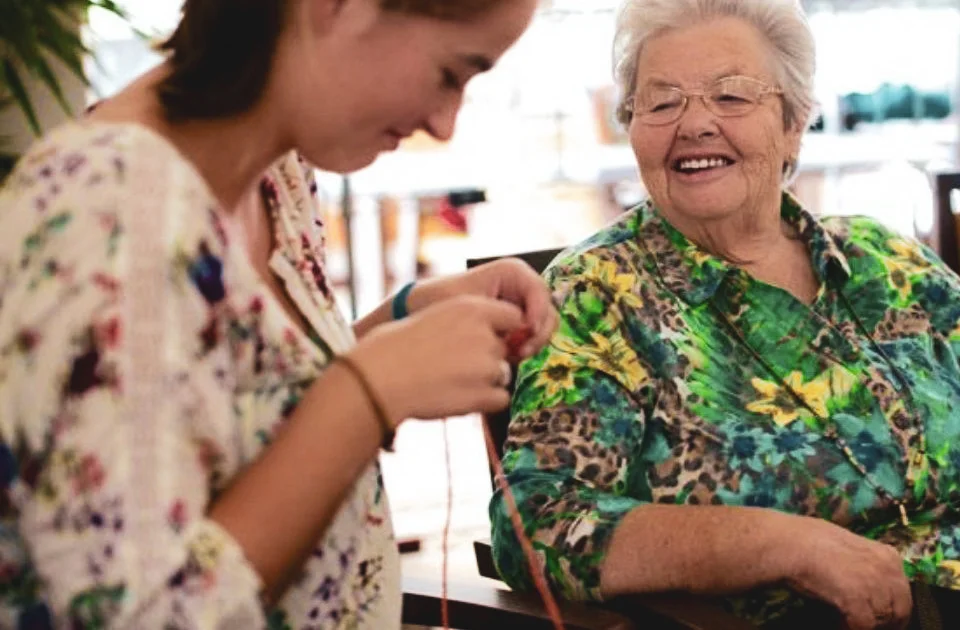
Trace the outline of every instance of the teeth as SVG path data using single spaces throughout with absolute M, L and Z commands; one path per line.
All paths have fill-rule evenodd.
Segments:
M 681 161 L 678 168 L 685 170 L 697 170 L 720 167 L 726 165 L 726 160 L 722 158 L 708 158 L 703 159 L 689 159 Z

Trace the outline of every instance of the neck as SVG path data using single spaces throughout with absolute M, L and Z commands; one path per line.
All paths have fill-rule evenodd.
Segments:
M 232 212 L 258 182 L 265 170 L 293 146 L 284 141 L 277 117 L 272 115 L 268 103 L 262 102 L 246 112 L 226 118 L 172 123 L 164 118 L 154 89 L 167 71 L 166 65 L 161 65 L 143 76 L 119 94 L 96 109 L 89 117 L 93 120 L 139 123 L 164 136 L 200 173 L 225 212 Z
M 779 193 L 775 200 L 750 209 L 738 211 L 727 216 L 705 221 L 699 218 L 693 219 L 668 210 L 663 213 L 664 217 L 687 238 L 708 253 L 746 268 L 762 265 L 789 240 L 788 229 L 780 217 L 780 198 Z

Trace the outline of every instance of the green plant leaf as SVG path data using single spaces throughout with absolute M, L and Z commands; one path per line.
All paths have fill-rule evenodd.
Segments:
M 149 40 L 157 36 L 156 32 L 151 34 L 137 27 L 131 22 L 129 13 L 122 7 L 113 0 L 83 0 L 89 3 L 89 7 L 103 10 L 113 14 L 122 19 L 135 35 L 141 39 L 145 40 Z
M 63 19 L 51 13 L 38 17 L 38 25 L 39 36 L 37 40 L 37 45 L 50 51 L 66 65 L 74 75 L 86 82 L 82 61 L 84 55 L 90 54 L 90 50 L 82 42 L 79 33 L 69 28 Z
M 29 15 L 30 10 L 26 3 L 22 2 L 5 2 L 2 11 L 5 20 L 0 21 L 0 40 L 5 42 L 9 40 L 22 30 L 23 25 L 29 23 L 30 19 Z
M 8 59 L 4 59 L 0 69 L 4 78 L 4 83 L 8 87 L 15 102 L 16 102 L 27 119 L 32 131 L 38 136 L 42 134 L 42 130 L 32 103 L 25 86 L 12 62 Z
M 53 57 L 63 63 L 69 71 L 86 85 L 90 85 L 83 66 L 84 58 L 93 55 L 81 38 L 77 25 L 83 21 L 90 9 L 98 9 L 115 15 L 129 23 L 129 14 L 114 0 L 0 0 L 0 75 L 0 107 L 15 103 L 23 113 L 34 133 L 39 135 L 42 131 L 25 82 L 28 75 L 34 77 L 51 91 L 64 111 L 73 113 L 51 64 Z M 148 39 L 147 35 L 134 28 L 136 35 Z
M 34 71 L 40 79 L 54 95 L 64 112 L 70 115 L 74 113 L 72 107 L 66 98 L 56 77 L 53 73 L 49 65 L 44 59 L 40 58 Z
M 7 60 L 14 60 L 19 59 L 24 65 L 29 66 L 38 53 L 38 48 L 36 44 L 37 36 L 37 28 L 31 15 L 24 19 L 28 20 L 20 28 L 3 33 L 2 40 L 5 44 L 3 58 Z
M 125 20 L 129 19 L 128 12 L 113 0 L 88 0 L 89 6 L 92 7 L 96 7 L 110 12 Z

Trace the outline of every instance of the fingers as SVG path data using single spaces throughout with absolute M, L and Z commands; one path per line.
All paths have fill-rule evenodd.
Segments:
M 861 585 L 862 592 L 869 593 L 848 614 L 848 622 L 851 626 L 885 630 L 895 630 L 907 627 L 911 618 L 913 603 L 910 585 L 902 569 L 902 561 L 898 552 L 892 547 L 878 543 L 872 543 L 882 547 L 878 554 L 876 546 L 872 549 L 874 569 L 868 571 L 873 577 L 868 585 Z
M 845 626 L 846 630 L 876 630 L 874 621 L 868 607 L 864 607 L 864 609 L 853 612 L 847 615 L 845 621 Z
M 505 360 L 500 360 L 497 365 L 495 370 L 489 381 L 493 386 L 504 389 L 508 388 L 512 380 L 513 373 L 510 364 Z
M 897 613 L 895 609 L 896 605 L 892 594 L 885 591 L 881 591 L 876 593 L 871 599 L 870 604 L 870 610 L 872 617 L 871 628 L 880 628 L 889 630 L 898 626 L 902 619 Z
M 531 356 L 540 351 L 550 340 L 558 328 L 559 320 L 559 315 L 551 303 L 540 323 L 534 330 L 534 335 L 521 349 L 521 356 L 526 357 Z
M 493 413 L 502 411 L 508 407 L 510 403 L 510 396 L 506 389 L 499 387 L 492 387 L 483 391 L 476 403 L 475 407 L 477 412 L 484 413 Z
M 532 355 L 546 344 L 556 329 L 557 315 L 551 299 L 551 295 L 538 276 L 538 284 L 532 287 L 526 298 L 525 307 L 525 313 L 527 325 L 532 333 L 531 337 L 521 349 L 521 353 L 524 357 Z
M 476 314 L 492 327 L 497 334 L 505 334 L 522 327 L 524 323 L 523 313 L 518 306 L 504 301 L 480 298 L 475 298 L 473 304 Z
M 520 349 L 521 358 L 525 358 L 532 355 L 547 343 L 555 330 L 557 318 L 550 292 L 543 279 L 527 264 L 517 259 L 506 259 L 489 266 L 490 272 L 498 274 L 498 288 L 497 297 L 521 307 L 525 314 L 526 326 L 532 333 L 530 339 Z
M 447 391 L 459 401 L 455 404 L 456 409 L 447 412 L 446 415 L 463 415 L 469 413 L 494 413 L 503 411 L 509 407 L 511 400 L 509 392 L 504 388 L 488 383 L 483 384 L 474 384 L 473 386 L 459 385 Z
M 550 305 L 539 320 L 531 322 L 528 314 L 525 328 L 514 331 L 515 335 L 508 336 L 508 345 L 510 349 L 512 358 L 518 362 L 534 355 L 547 345 L 558 327 L 559 317 L 555 309 Z M 513 343 L 517 338 L 521 343 Z
M 892 608 L 894 616 L 894 622 L 891 628 L 906 628 L 909 624 L 913 609 L 913 603 L 912 594 L 909 583 L 904 576 L 904 578 L 898 593 L 896 594 L 892 604 Z
M 887 628 L 899 628 L 909 622 L 913 608 L 913 601 L 910 583 L 903 571 L 903 562 L 900 554 L 893 546 L 885 546 L 891 574 L 890 590 L 888 596 L 887 608 L 890 618 L 887 622 Z

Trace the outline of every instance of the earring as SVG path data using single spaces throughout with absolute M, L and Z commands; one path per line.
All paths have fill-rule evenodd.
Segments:
M 784 161 L 783 166 L 783 172 L 784 176 L 792 174 L 795 169 L 798 162 L 798 157 L 794 157 L 792 156 Z

